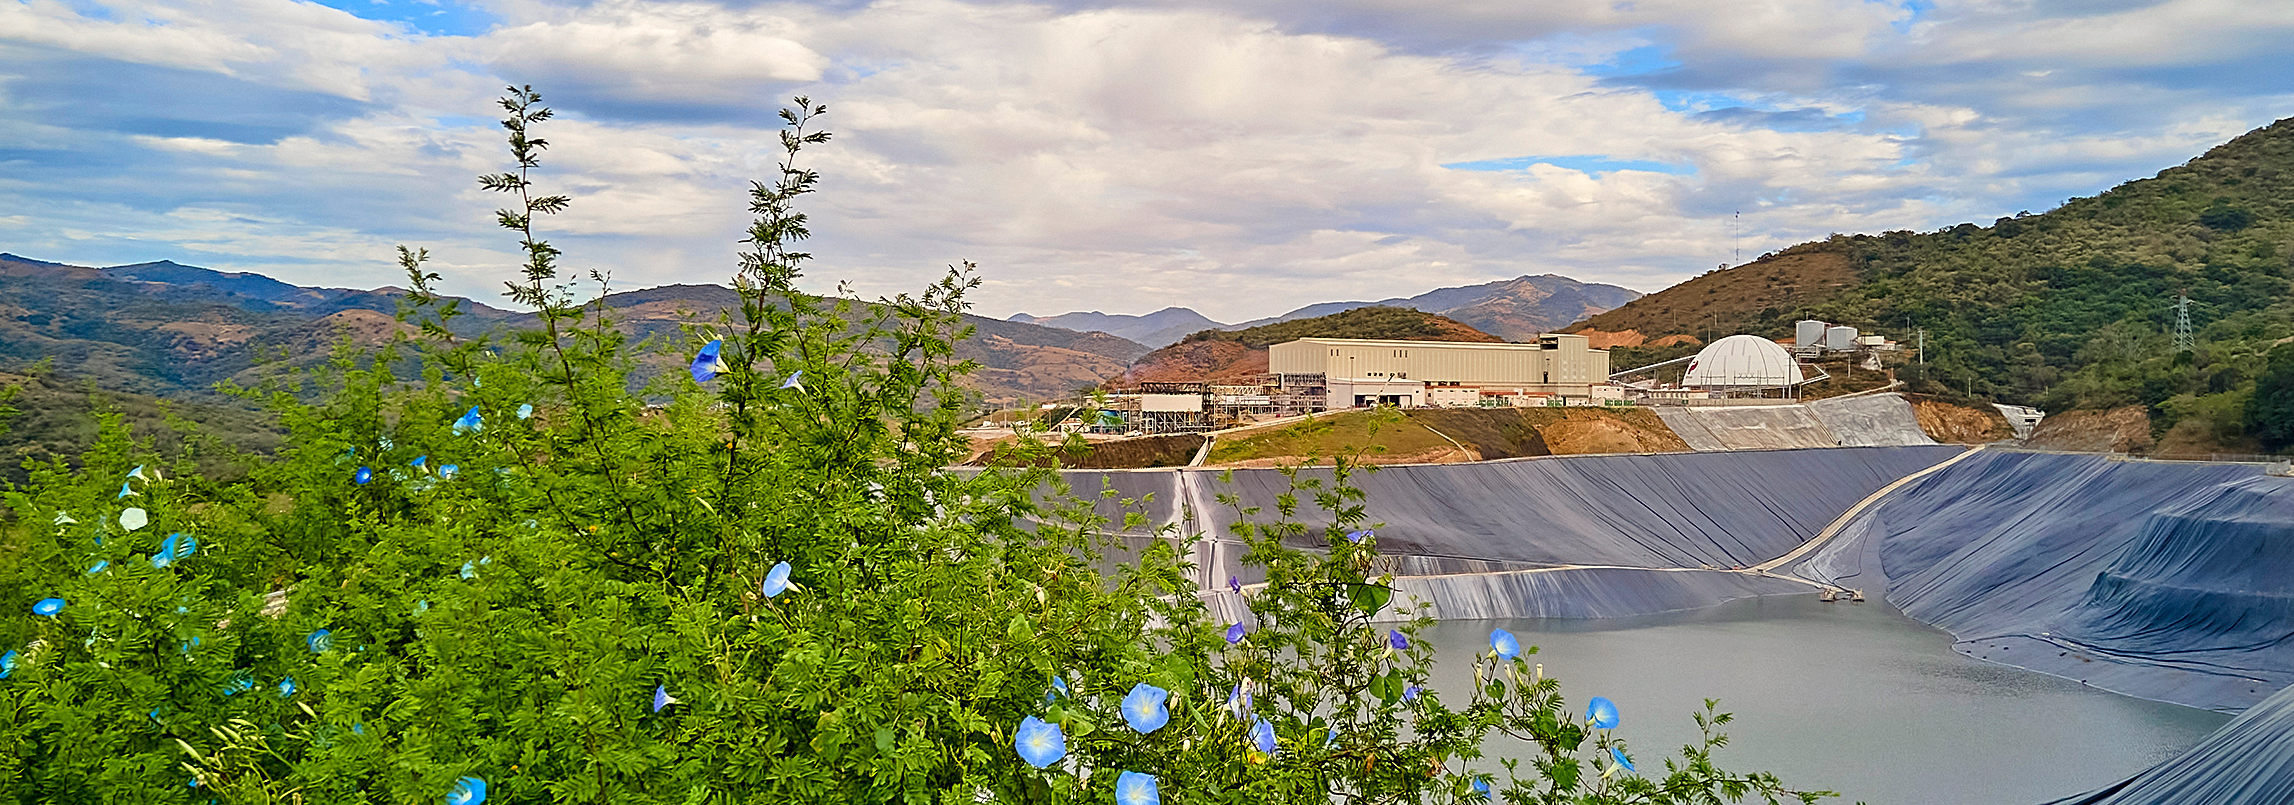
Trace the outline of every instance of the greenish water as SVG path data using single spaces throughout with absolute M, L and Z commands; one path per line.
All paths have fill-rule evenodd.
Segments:
M 1629 741 L 1636 766 L 1661 776 L 1663 761 L 1698 736 L 1690 715 L 1710 696 L 1738 719 L 1726 729 L 1732 743 L 1714 756 L 1721 769 L 1772 771 L 1793 787 L 1839 790 L 1842 802 L 1900 805 L 1927 803 L 2039 803 L 2106 785 L 2185 750 L 2230 719 L 2227 715 L 2106 693 L 2069 680 L 1970 659 L 1952 651 L 1949 635 L 1914 622 L 1884 604 L 1822 604 L 1811 595 L 1743 601 L 1696 612 L 1608 621 L 1507 620 L 1442 622 L 1426 635 L 1446 658 L 1487 650 L 1490 628 L 1500 625 L 1541 650 L 1532 660 L 1562 682 L 1562 693 L 1578 715 L 1591 695 L 1608 696 L 1624 713 L 1617 734 Z M 1471 682 L 1469 666 L 1457 663 L 1437 667 L 1435 685 L 1448 696 L 1460 696 Z

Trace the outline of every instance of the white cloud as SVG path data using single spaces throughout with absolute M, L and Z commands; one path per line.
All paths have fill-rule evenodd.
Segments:
M 457 290 L 488 300 L 515 263 L 486 213 L 502 201 L 471 181 L 504 162 L 489 98 L 503 82 L 534 83 L 563 115 L 548 124 L 543 186 L 576 194 L 574 207 L 545 226 L 576 268 L 611 267 L 623 285 L 722 281 L 745 223 L 746 182 L 770 177 L 776 151 L 769 110 L 800 91 L 830 105 L 835 141 L 805 154 L 826 180 L 812 198 L 818 289 L 846 279 L 866 294 L 910 291 L 954 261 L 976 259 L 987 269 L 981 312 L 1146 311 L 1183 304 L 1228 321 L 1267 316 L 1310 302 L 1409 295 L 1438 287 L 1547 271 L 1651 291 L 1729 259 L 1732 211 L 1744 210 L 1746 256 L 1837 231 L 1928 228 L 2039 207 L 2169 165 L 2286 111 L 2284 89 L 2227 90 L 2204 77 L 2241 59 L 2286 62 L 2289 9 L 2191 0 L 2064 14 L 2038 3 L 1945 3 L 1918 16 L 1893 2 L 1799 0 L 1750 6 L 1676 0 L 1448 4 L 1361 0 L 1197 4 L 1189 0 L 1100 7 L 889 0 L 846 10 L 767 4 L 496 1 L 497 27 L 477 37 L 431 36 L 295 0 L 153 0 L 91 17 L 52 0 L 0 5 L 0 56 L 121 59 L 359 100 L 348 110 L 309 112 L 278 136 L 237 138 L 118 115 L 64 123 L 5 102 L 44 78 L 0 75 L 0 135 L 51 154 L 0 180 L 0 196 L 29 223 L 9 223 L 10 251 L 83 263 L 173 257 L 307 282 L 396 281 L 389 246 L 430 245 Z M 1681 166 L 1671 171 L 1569 169 L 1567 158 L 1517 171 L 1463 171 L 1441 165 L 1527 157 L 1586 157 Z
M 493 67 L 504 75 L 540 74 L 577 81 L 634 100 L 710 101 L 720 99 L 747 83 L 809 81 L 819 78 L 826 63 L 824 57 L 789 37 L 799 33 L 792 19 L 764 13 L 728 11 L 716 6 L 682 3 L 649 3 L 619 0 L 554 14 L 551 18 L 498 29 L 480 38 L 476 46 Z

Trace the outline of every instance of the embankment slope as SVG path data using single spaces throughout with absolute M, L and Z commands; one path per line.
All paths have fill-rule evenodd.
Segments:
M 2264 476 L 2259 465 L 2126 461 L 2101 456 L 1989 451 L 1906 488 L 1860 517 L 1841 537 L 1796 570 L 1801 576 L 1884 592 L 1904 613 L 1953 633 L 1963 654 L 2071 678 L 2106 690 L 2221 711 L 2242 710 L 2294 681 L 2294 480 Z

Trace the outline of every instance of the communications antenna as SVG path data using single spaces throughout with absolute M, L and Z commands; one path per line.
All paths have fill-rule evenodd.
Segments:
M 2177 352 L 2194 352 L 2194 346 L 2189 315 L 2189 300 L 2187 290 L 2180 293 L 2175 306 L 2176 312 L 2176 319 L 2174 335 L 2174 345 Z
M 1741 250 L 1741 211 L 1735 211 L 1732 215 L 1732 231 L 1734 242 L 1733 260 L 1732 265 L 1742 265 Z

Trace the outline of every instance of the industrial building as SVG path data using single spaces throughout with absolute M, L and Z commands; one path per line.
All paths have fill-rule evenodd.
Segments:
M 1163 433 L 1209 430 L 1242 421 L 1379 405 L 1402 407 L 1490 407 L 1621 404 L 1625 389 L 1608 381 L 1609 353 L 1592 349 L 1584 335 L 1545 335 L 1532 344 L 1311 338 L 1271 346 L 1269 375 L 1255 385 L 1149 382 L 1106 395 L 1104 408 L 1077 417 L 1077 425 L 1118 432 Z
M 1585 335 L 1549 334 L 1532 343 L 1490 343 L 1310 338 L 1272 346 L 1269 367 L 1278 387 L 1292 389 L 1320 386 L 1331 409 L 1381 404 L 1450 407 L 1543 404 L 1552 399 L 1578 398 L 1588 400 L 1622 397 L 1621 391 L 1608 384 L 1609 352 L 1590 348 Z

